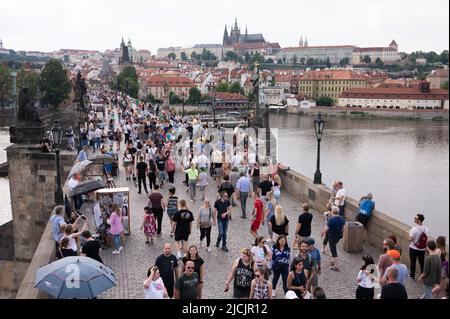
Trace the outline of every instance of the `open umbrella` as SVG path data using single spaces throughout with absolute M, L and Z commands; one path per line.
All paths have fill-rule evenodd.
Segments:
M 74 256 L 72 257 L 66 257 L 40 268 L 36 271 L 35 288 L 36 288 L 59 299 L 78 299 L 93 298 L 116 285 L 116 279 L 114 273 L 110 268 L 91 258 L 80 256 Z
M 79 162 L 73 166 L 69 174 L 69 177 L 72 177 L 74 174 L 79 173 L 86 169 L 91 163 L 92 165 L 92 161 L 86 160 Z
M 75 186 L 70 193 L 70 197 L 87 194 L 96 190 L 101 189 L 106 187 L 106 185 L 103 181 L 99 180 L 89 180 L 82 182 Z
M 116 161 L 114 157 L 112 155 L 106 154 L 99 154 L 101 155 L 97 155 L 95 158 L 91 159 L 93 162 L 106 164 L 110 164 Z

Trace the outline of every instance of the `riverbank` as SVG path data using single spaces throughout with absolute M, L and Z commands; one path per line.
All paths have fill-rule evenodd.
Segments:
M 331 107 L 317 107 L 309 109 L 300 109 L 293 107 L 289 107 L 287 111 L 290 114 L 298 114 L 308 116 L 315 116 L 320 113 L 325 117 L 339 117 L 361 119 L 382 119 L 405 120 L 421 120 L 444 121 L 449 121 L 449 112 L 444 110 L 396 110 L 374 109 L 349 108 Z

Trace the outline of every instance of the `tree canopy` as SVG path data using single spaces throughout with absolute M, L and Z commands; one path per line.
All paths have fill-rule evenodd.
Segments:
M 134 98 L 138 98 L 139 87 L 138 80 L 138 76 L 134 67 L 135 66 L 125 66 L 122 71 L 114 81 L 112 84 L 112 88 L 115 90 L 126 93 L 128 95 Z
M 60 62 L 52 58 L 50 61 L 46 63 L 41 73 L 39 81 L 39 88 L 42 94 L 41 99 L 41 103 L 51 105 L 56 108 L 65 100 L 67 99 L 71 90 L 71 85 L 68 79 L 67 75 L 67 71 L 65 70 Z

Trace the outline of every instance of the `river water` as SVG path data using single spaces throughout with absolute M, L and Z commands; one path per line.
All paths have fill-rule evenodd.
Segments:
M 403 121 L 380 119 L 352 119 L 325 117 L 326 124 L 321 149 L 321 169 L 324 184 L 329 185 L 336 179 L 342 180 L 350 196 L 356 199 L 369 192 L 373 193 L 377 208 L 384 213 L 412 226 L 414 213 L 423 213 L 426 217 L 425 222 L 433 235 L 449 235 L 449 127 L 447 122 L 417 121 Z M 279 158 L 281 162 L 302 174 L 312 178 L 316 168 L 316 156 L 317 146 L 313 126 L 313 117 L 294 115 L 273 115 L 270 120 L 271 127 L 279 128 Z M 8 179 L 0 179 L 0 225 L 11 219 L 10 199 Z M 10 145 L 8 130 L 0 130 L 0 163 L 6 161 L 6 153 L 4 149 Z
M 404 121 L 380 119 L 358 119 L 325 117 L 325 130 L 321 145 L 321 169 L 323 182 L 329 186 L 336 179 L 342 180 L 349 195 L 358 200 L 363 194 L 372 193 L 378 210 L 409 225 L 413 225 L 413 218 L 416 213 L 424 213 L 425 221 L 433 236 L 449 234 L 449 129 L 448 122 L 417 121 Z M 316 161 L 317 143 L 314 132 L 313 117 L 294 115 L 271 114 L 270 125 L 279 129 L 279 160 L 297 172 L 312 178 L 316 169 Z

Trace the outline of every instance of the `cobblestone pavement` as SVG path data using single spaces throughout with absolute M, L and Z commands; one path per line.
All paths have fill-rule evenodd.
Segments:
M 146 273 L 149 267 L 153 265 L 156 259 L 162 252 L 164 243 L 175 243 L 169 235 L 170 231 L 170 224 L 167 215 L 163 216 L 163 237 L 155 237 L 153 246 L 145 244 L 144 234 L 139 229 L 143 219 L 143 207 L 146 206 L 147 197 L 143 189 L 141 196 L 137 194 L 137 190 L 132 181 L 126 181 L 124 169 L 120 164 L 119 176 L 115 178 L 116 187 L 130 187 L 130 210 L 131 234 L 127 236 L 123 251 L 118 255 L 112 254 L 112 249 L 102 250 L 101 256 L 105 263 L 113 269 L 116 275 L 118 283 L 116 287 L 102 294 L 99 298 L 128 299 L 138 299 L 143 298 L 143 282 L 146 278 Z M 200 255 L 205 261 L 206 271 L 203 298 L 208 299 L 223 299 L 232 298 L 232 288 L 229 293 L 224 293 L 224 286 L 233 261 L 240 256 L 240 250 L 244 248 L 251 248 L 253 241 L 250 231 L 250 219 L 244 220 L 240 218 L 240 207 L 235 207 L 233 211 L 228 232 L 228 246 L 230 252 L 226 253 L 214 247 L 211 253 L 201 250 Z M 373 247 L 365 245 L 363 253 L 352 254 L 346 253 L 342 248 L 342 239 L 338 245 L 338 264 L 340 271 L 336 272 L 329 269 L 330 262 L 329 251 L 327 255 L 322 255 L 322 273 L 319 278 L 319 284 L 325 291 L 328 298 L 341 299 L 354 299 L 357 286 L 356 278 L 359 270 L 362 265 L 362 255 L 367 254 L 373 256 L 376 262 L 381 252 Z M 290 221 L 289 243 L 291 244 L 300 208 L 302 203 L 289 194 L 282 193 L 280 204 L 284 207 L 285 213 Z M 324 224 L 322 213 L 312 212 L 314 216 L 312 226 L 312 237 L 316 239 L 316 243 L 320 242 L 320 233 Z M 185 186 L 181 183 L 184 179 L 184 175 L 179 169 L 175 176 L 175 185 L 177 189 L 177 194 L 180 199 L 189 199 Z M 410 298 L 418 298 L 422 293 L 422 285 L 409 279 L 405 285 Z M 193 231 L 189 239 L 189 243 L 198 245 L 201 232 L 194 226 Z M 207 196 L 212 200 L 216 198 L 217 192 L 216 184 L 213 180 L 207 190 Z M 196 215 L 201 205 L 199 194 L 195 203 L 188 202 L 189 209 Z M 277 298 L 283 298 L 282 284 L 280 280 L 276 292 Z M 214 227 L 211 235 L 213 246 L 218 233 L 217 227 Z M 263 225 L 259 233 L 268 237 L 267 227 Z M 247 216 L 253 207 L 253 200 L 249 199 Z M 167 185 L 162 191 L 164 198 L 168 196 Z M 380 293 L 380 289 L 376 289 L 375 294 Z

